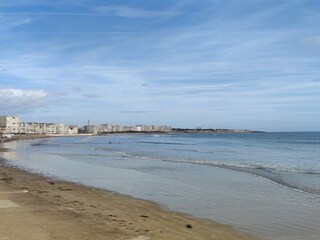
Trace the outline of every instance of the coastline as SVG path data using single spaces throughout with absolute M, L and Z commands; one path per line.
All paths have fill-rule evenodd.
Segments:
M 19 239 L 26 232 L 30 232 L 29 236 L 24 235 L 23 239 L 132 239 L 204 239 L 253 240 L 257 238 L 232 228 L 232 227 L 207 220 L 199 219 L 192 216 L 163 209 L 158 205 L 149 201 L 136 199 L 132 197 L 105 190 L 98 189 L 69 182 L 49 179 L 43 176 L 7 166 L 1 160 L 0 165 L 0 200 L 8 199 L 22 207 L 16 208 L 0 208 L 1 213 L 0 222 L 0 235 L 12 239 Z M 22 220 L 28 223 L 22 224 Z
M 45 138 L 49 138 L 52 136 L 48 135 L 14 135 L 13 137 L 9 138 L 0 138 L 0 144 L 3 143 L 14 141 L 23 140 L 28 140 Z M 1 150 L 1 146 L 0 148 Z
M 80 134 L 64 134 L 46 135 L 41 135 L 37 134 L 33 135 L 34 134 L 26 135 L 16 135 L 11 138 L 0 138 L 0 144 L 3 143 L 14 141 L 25 140 L 42 139 L 58 137 L 69 137 L 86 136 L 94 136 L 91 134 L 87 134 L 84 133 Z

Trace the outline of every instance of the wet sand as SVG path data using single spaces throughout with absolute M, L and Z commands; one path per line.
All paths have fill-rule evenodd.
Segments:
M 89 240 L 110 239 L 191 239 L 252 240 L 257 238 L 245 234 L 225 225 L 206 220 L 198 219 L 188 215 L 165 210 L 152 202 L 141 200 L 111 192 L 62 181 L 58 181 L 17 169 L 5 166 L 0 161 L 0 240 L 13 240 L 22 239 L 26 240 L 65 239 Z

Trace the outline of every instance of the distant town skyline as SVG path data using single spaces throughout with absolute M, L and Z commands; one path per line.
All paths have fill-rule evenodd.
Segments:
M 259 1 L 239 0 L 184 0 L 140 1 L 116 0 L 105 1 L 99 0 L 20 0 L 0 1 L 0 115 L 18 115 L 24 121 L 64 123 L 84 126 L 89 118 L 92 124 L 110 123 L 128 125 L 142 124 L 169 125 L 173 127 L 246 129 L 272 131 L 320 131 L 320 29 L 320 2 L 307 0 L 265 0 Z
M 27 135 L 31 134 L 42 135 L 75 135 L 79 133 L 97 134 L 110 133 L 117 133 L 122 132 L 131 133 L 129 132 L 139 133 L 143 132 L 150 133 L 157 132 L 168 133 L 172 131 L 171 126 L 143 125 L 127 126 L 114 124 L 92 125 L 88 122 L 88 124 L 79 128 L 79 126 L 65 124 L 63 123 L 57 123 L 33 122 L 22 122 L 18 116 L 0 116 L 0 136 L 8 134 L 23 134 Z

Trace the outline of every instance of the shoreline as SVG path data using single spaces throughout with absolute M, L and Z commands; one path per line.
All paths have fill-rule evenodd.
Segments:
M 41 213 L 41 217 L 46 219 L 44 223 L 45 226 L 39 229 L 38 223 L 33 226 L 29 226 L 29 230 L 50 233 L 63 234 L 68 237 L 63 239 L 133 239 L 140 236 L 140 239 L 200 239 L 253 240 L 258 238 L 254 237 L 228 226 L 208 220 L 197 218 L 187 214 L 166 210 L 154 203 L 146 200 L 142 200 L 110 191 L 89 187 L 75 183 L 57 180 L 53 180 L 41 175 L 28 172 L 24 170 L 5 165 L 3 159 L 0 163 L 0 192 L 9 192 L 6 194 L 0 194 L 0 199 L 8 198 L 22 207 L 17 209 L 29 208 L 25 204 L 26 198 L 29 205 L 36 204 L 32 210 L 38 214 L 29 215 L 31 225 L 33 221 L 37 222 L 38 215 Z M 16 227 L 14 232 L 5 232 L 6 226 L 6 215 L 2 211 L 15 211 L 17 208 L 0 209 L 1 213 L 0 221 L 1 225 L 0 230 L 0 235 L 10 237 L 7 239 L 17 239 L 20 227 Z M 66 224 L 74 225 L 74 227 L 66 229 L 64 233 L 61 233 L 61 220 L 55 220 L 56 217 L 61 217 L 68 220 Z M 80 228 L 90 233 L 89 237 L 84 234 L 79 234 L 77 227 L 79 225 L 79 221 L 85 225 Z M 42 208 L 49 208 L 58 211 L 59 216 L 55 216 L 56 213 L 41 211 Z M 14 215 L 12 224 L 16 224 L 20 220 L 19 215 Z M 51 238 L 37 238 L 34 234 L 30 239 L 53 239 Z M 13 194 L 18 191 L 28 191 L 21 194 Z M 23 226 L 20 231 L 27 231 Z M 6 191 L 2 191 L 3 187 Z M 54 216 L 54 220 L 50 219 Z M 29 239 L 25 237 L 22 239 Z
M 42 139 L 58 137 L 70 137 L 87 136 L 95 136 L 91 134 L 57 134 L 53 135 L 37 134 L 24 135 L 19 134 L 21 135 L 16 135 L 11 138 L 1 138 L 0 144 L 3 143 L 14 141 L 27 140 Z
M 90 136 L 97 136 L 120 135 L 133 134 L 131 135 L 140 134 L 146 134 L 150 135 L 155 134 L 167 135 L 174 134 L 218 134 L 241 133 L 267 133 L 263 131 L 249 130 L 245 130 L 223 129 L 205 129 L 201 130 L 193 129 L 181 129 L 177 128 L 173 130 L 168 132 L 158 131 L 146 132 L 148 131 L 134 131 L 104 132 L 96 134 L 90 133 L 67 134 L 51 134 L 53 135 L 47 134 L 17 134 L 10 138 L 0 138 L 0 143 L 4 143 L 12 141 L 25 140 L 39 139 L 43 138 L 62 137 L 67 137 Z

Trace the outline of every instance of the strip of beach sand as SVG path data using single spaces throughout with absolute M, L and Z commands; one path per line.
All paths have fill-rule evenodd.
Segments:
M 228 240 L 252 240 L 256 238 L 236 230 L 231 227 L 210 221 L 200 219 L 184 214 L 166 210 L 151 202 L 137 199 L 109 191 L 92 188 L 68 182 L 49 179 L 43 176 L 7 166 L 4 160 L 0 160 L 0 240 L 44 240 L 48 239 L 93 240 L 133 239 L 137 240 L 150 239 L 200 239 L 207 240 L 211 239 Z

